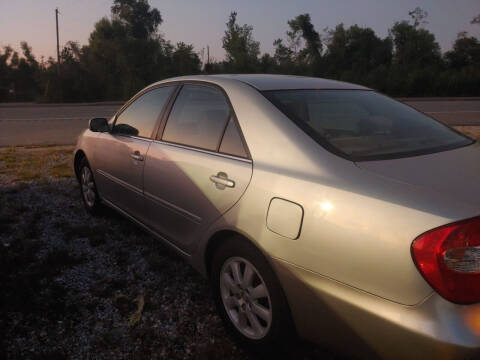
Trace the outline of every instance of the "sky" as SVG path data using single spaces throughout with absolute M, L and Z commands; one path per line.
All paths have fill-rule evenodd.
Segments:
M 194 45 L 196 51 L 199 52 L 208 45 L 210 49 L 210 56 L 217 60 L 222 60 L 225 54 L 222 48 L 221 39 L 225 30 L 225 24 L 231 11 L 238 11 L 237 21 L 241 24 L 246 23 L 253 26 L 254 39 L 260 41 L 261 51 L 273 53 L 273 41 L 278 38 L 285 38 L 285 33 L 288 27 L 287 21 L 302 13 L 309 13 L 316 30 L 321 33 L 327 27 L 332 28 L 340 23 L 370 27 L 381 37 L 388 36 L 388 30 L 394 22 L 409 19 L 407 12 L 419 6 L 428 12 L 428 24 L 424 27 L 434 33 L 443 51 L 450 50 L 458 32 L 463 31 L 480 38 L 480 25 L 470 25 L 471 19 L 480 13 L 480 0 L 289 0 L 149 0 L 150 5 L 160 10 L 164 22 L 160 25 L 159 30 L 172 43 L 183 41 Z M 110 16 L 111 0 L 0 0 L 0 48 L 8 44 L 19 50 L 21 41 L 27 41 L 37 58 L 56 56 L 55 20 L 54 9 L 59 8 L 60 45 L 64 44 L 71 39 L 85 45 L 96 21 L 105 16 Z

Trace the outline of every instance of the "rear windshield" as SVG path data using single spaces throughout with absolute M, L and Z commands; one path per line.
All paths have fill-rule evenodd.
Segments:
M 457 132 L 437 121 L 406 105 L 372 91 L 364 90 L 278 90 L 274 91 L 266 91 L 262 93 L 286 115 L 303 129 L 312 137 L 330 150 L 353 161 L 370 160 L 405 157 L 443 151 L 471 144 L 473 140 Z

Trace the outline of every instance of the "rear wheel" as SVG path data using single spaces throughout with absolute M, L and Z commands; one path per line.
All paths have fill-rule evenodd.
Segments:
M 230 320 L 238 331 L 244 336 L 250 339 L 261 339 L 267 335 L 272 322 L 272 307 L 270 295 L 266 284 L 256 268 L 249 261 L 242 257 L 229 257 L 222 266 L 219 283 L 221 299 L 225 310 Z
M 273 345 L 295 338 L 287 302 L 282 289 L 273 271 L 264 257 L 254 246 L 240 237 L 234 237 L 222 243 L 213 256 L 213 261 L 211 271 L 211 285 L 218 310 L 227 328 L 241 341 L 259 350 L 271 349 Z
M 93 175 L 92 171 L 90 167 L 86 158 L 85 157 L 80 160 L 78 169 L 80 188 L 81 193 L 83 202 L 85 206 L 86 210 L 93 214 L 97 214 L 100 210 L 101 205 Z

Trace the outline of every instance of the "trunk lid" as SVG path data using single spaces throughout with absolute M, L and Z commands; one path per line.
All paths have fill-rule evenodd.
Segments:
M 444 195 L 450 196 L 457 201 L 462 201 L 480 209 L 480 146 L 478 142 L 471 145 L 448 151 L 419 156 L 398 159 L 358 162 L 355 164 L 360 168 L 374 173 L 381 176 L 412 185 L 423 187 L 427 189 L 436 191 Z

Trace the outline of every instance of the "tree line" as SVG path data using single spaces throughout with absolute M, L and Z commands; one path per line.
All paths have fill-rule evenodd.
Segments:
M 480 40 L 464 32 L 459 33 L 451 50 L 442 54 L 434 35 L 423 26 L 427 23 L 428 13 L 419 7 L 409 12 L 409 20 L 395 22 L 385 38 L 380 38 L 371 28 L 355 25 L 348 27 L 341 24 L 332 29 L 316 30 L 309 14 L 301 14 L 288 21 L 285 36 L 274 41 L 274 54 L 261 54 L 259 42 L 254 39 L 252 26 L 238 24 L 236 11 L 230 14 L 222 41 L 226 56 L 224 60 L 203 63 L 191 44 L 180 42 L 172 44 L 157 31 L 163 20 L 160 12 L 148 4 L 148 0 L 114 0 L 111 9 L 111 16 L 99 19 L 89 37 L 88 44 L 82 46 L 69 40 L 61 50 L 59 63 L 52 58 L 38 61 L 27 42 L 21 42 L 21 54 L 7 46 L 0 50 L 0 101 L 83 102 L 127 99 L 146 85 L 164 78 L 186 74 L 243 73 L 276 73 L 323 77 L 361 84 L 393 96 L 480 96 Z M 480 24 L 480 15 L 472 19 L 473 24 Z

